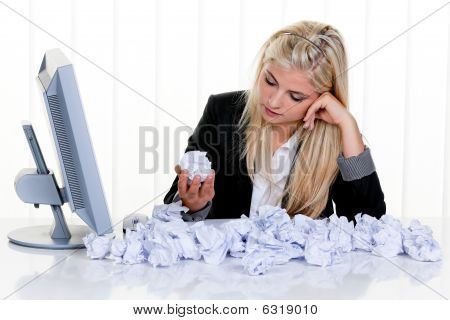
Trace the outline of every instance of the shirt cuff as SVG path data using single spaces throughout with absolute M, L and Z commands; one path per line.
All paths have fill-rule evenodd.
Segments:
M 344 181 L 351 181 L 359 179 L 369 175 L 375 171 L 375 166 L 373 160 L 371 156 L 370 149 L 366 146 L 364 146 L 364 151 L 360 154 L 356 156 L 352 156 L 348 158 L 344 158 L 343 154 L 340 153 L 337 160 L 340 171 L 342 175 Z
M 187 212 L 181 211 L 181 213 L 182 217 L 185 222 L 192 222 L 205 220 L 210 210 L 212 205 L 212 201 L 208 201 L 207 205 L 202 209 L 198 211 L 194 212 L 189 211 Z M 173 202 L 176 202 L 180 200 L 180 198 L 178 192 L 177 192 L 174 197 Z

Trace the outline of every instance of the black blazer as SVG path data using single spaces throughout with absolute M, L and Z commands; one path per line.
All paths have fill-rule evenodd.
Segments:
M 188 140 L 188 145 L 185 152 L 196 150 L 205 151 L 216 173 L 215 180 L 215 195 L 207 218 L 239 218 L 243 214 L 249 216 L 253 185 L 248 173 L 245 159 L 239 159 L 239 151 L 243 144 L 242 133 L 238 129 L 237 124 L 245 106 L 243 95 L 244 91 L 233 91 L 210 96 L 201 118 L 195 130 Z M 335 204 L 338 216 L 346 216 L 350 220 L 354 220 L 354 216 L 361 212 L 378 218 L 385 214 L 386 208 L 384 197 L 376 171 L 369 175 L 353 181 L 344 181 L 340 172 L 331 186 L 327 204 L 320 217 L 327 217 L 333 214 L 332 200 Z M 172 203 L 177 192 L 178 177 L 176 177 L 169 191 L 164 199 L 164 203 Z M 286 197 L 282 201 L 282 207 L 286 202 Z M 299 144 L 299 150 L 301 153 L 301 144 Z

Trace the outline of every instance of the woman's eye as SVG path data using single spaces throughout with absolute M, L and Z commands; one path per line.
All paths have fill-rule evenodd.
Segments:
M 301 98 L 297 98 L 291 95 L 291 99 L 295 101 L 295 102 L 299 102 L 305 99 L 306 98 L 300 97 Z M 270 80 L 266 77 L 265 76 L 265 81 L 268 85 L 273 86 L 277 85 L 276 84 L 269 81 Z
M 270 82 L 266 76 L 265 79 L 265 80 L 268 85 L 273 86 L 276 84 L 271 82 Z
M 291 99 L 297 102 L 299 102 L 305 99 L 303 98 L 295 98 L 295 97 L 291 95 Z

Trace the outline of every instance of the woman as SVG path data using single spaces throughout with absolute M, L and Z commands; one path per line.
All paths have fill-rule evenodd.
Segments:
M 338 215 L 353 219 L 360 212 L 380 218 L 386 211 L 384 197 L 369 149 L 364 145 L 356 122 L 348 109 L 348 95 L 347 60 L 343 40 L 339 32 L 329 25 L 310 21 L 302 21 L 277 31 L 265 42 L 260 51 L 255 78 L 250 90 L 224 93 L 210 96 L 202 117 L 188 143 L 187 151 L 197 150 L 206 151 L 214 170 L 202 184 L 197 176 L 191 184 L 187 185 L 187 174 L 176 167 L 177 177 L 164 200 L 165 204 L 180 200 L 190 210 L 182 215 L 185 221 L 195 221 L 207 218 L 238 218 L 243 214 L 248 215 L 264 204 L 279 205 L 287 210 L 289 215 L 302 214 L 315 218 L 324 218 L 334 213 L 333 200 Z

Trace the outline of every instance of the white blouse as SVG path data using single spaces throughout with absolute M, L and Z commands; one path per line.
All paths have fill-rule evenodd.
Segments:
M 277 149 L 272 157 L 271 163 L 273 184 L 267 179 L 263 177 L 258 173 L 255 176 L 251 202 L 250 213 L 252 216 L 261 205 L 281 206 L 281 196 L 284 190 L 291 167 L 292 162 L 294 158 L 298 144 L 298 135 L 293 134 L 286 143 L 285 143 Z

